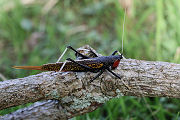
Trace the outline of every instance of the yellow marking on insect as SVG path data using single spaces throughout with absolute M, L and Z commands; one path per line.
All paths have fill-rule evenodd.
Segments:
M 94 64 L 88 64 L 89 67 L 96 68 L 101 68 L 103 65 L 103 63 L 99 63 L 101 64 L 97 63 L 99 64 L 92 63 Z

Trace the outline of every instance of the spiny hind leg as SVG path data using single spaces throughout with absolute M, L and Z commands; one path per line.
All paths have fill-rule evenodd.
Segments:
M 80 53 L 70 46 L 67 46 L 61 55 L 58 59 L 56 63 L 59 62 L 67 51 L 69 49 L 73 50 L 76 54 L 78 54 L 82 57 L 84 58 L 82 59 L 88 59 L 89 57 L 84 55 Z
M 94 69 L 86 65 L 84 65 L 73 60 L 74 59 L 68 58 L 66 60 L 70 61 L 86 69 L 89 71 L 93 72 L 94 70 Z
M 58 63 L 62 58 L 67 51 L 68 50 L 67 46 L 61 55 L 58 59 L 56 63 Z
M 73 51 L 77 54 L 78 54 L 84 59 L 88 59 L 89 57 L 85 55 L 82 54 L 76 50 L 71 46 L 67 46 L 63 53 L 62 54 L 59 58 L 56 63 L 59 62 L 64 55 L 68 49 L 74 50 Z M 68 59 L 71 61 L 73 60 L 69 58 L 63 63 L 63 64 L 60 69 L 59 71 L 62 71 L 63 67 L 64 67 Z M 95 54 L 92 50 L 92 52 L 98 57 L 96 54 L 96 52 Z M 86 69 L 89 69 L 87 67 L 89 66 L 86 66 Z M 74 59 L 73 61 L 75 62 Z M 92 68 L 91 67 L 91 69 L 92 69 Z
M 67 58 L 69 59 L 65 59 L 79 65 L 80 66 L 90 71 L 94 71 L 95 70 L 90 67 L 79 63 L 75 61 L 70 58 Z M 104 71 L 105 70 L 101 70 L 94 78 L 90 80 L 90 84 L 92 82 L 100 76 Z
M 85 55 L 89 57 L 89 58 L 100 57 L 100 55 L 92 48 L 88 45 L 86 45 L 77 49 L 78 52 L 83 53 L 83 55 Z M 76 53 L 76 57 L 79 57 L 78 53 L 77 55 Z M 83 58 L 78 58 L 81 59 Z
M 73 51 L 77 54 L 78 54 L 84 59 L 88 59 L 89 57 L 85 55 L 82 54 L 76 50 L 71 46 L 67 46 L 67 48 L 72 50 Z
M 67 58 L 61 67 L 59 71 L 59 72 L 62 71 L 62 70 L 65 65 L 67 61 L 70 61 L 88 70 L 90 71 L 94 70 L 90 67 L 77 62 L 70 58 Z

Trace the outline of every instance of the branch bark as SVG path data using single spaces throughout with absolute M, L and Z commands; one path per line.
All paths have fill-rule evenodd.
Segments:
M 32 106 L 22 109 L 10 114 L 0 117 L 2 119 L 31 119 L 29 118 L 38 119 L 50 118 L 53 119 L 66 119 L 95 110 L 97 108 L 102 104 L 109 100 L 113 98 L 124 96 L 138 96 L 159 97 L 180 98 L 180 64 L 177 64 L 165 62 L 158 62 L 148 61 L 129 59 L 122 59 L 119 66 L 114 72 L 120 75 L 123 78 L 120 80 L 116 78 L 107 72 L 106 72 L 93 82 L 89 83 L 88 81 L 96 75 L 96 73 L 84 72 L 80 73 L 70 72 L 43 72 L 39 74 L 17 79 L 0 82 L 0 110 L 10 107 L 20 105 L 31 102 L 36 102 Z M 131 88 L 132 89 L 128 89 L 123 85 L 122 80 Z M 38 102 L 36 101 L 45 100 L 42 102 Z

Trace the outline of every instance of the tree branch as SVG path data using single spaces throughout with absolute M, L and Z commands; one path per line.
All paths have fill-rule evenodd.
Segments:
M 180 98 L 180 64 L 176 64 L 164 62 L 158 62 L 148 61 L 129 59 L 122 59 L 119 66 L 114 72 L 120 75 L 122 78 L 121 80 L 117 79 L 108 72 L 103 73 L 100 77 L 91 83 L 89 83 L 90 79 L 94 77 L 98 73 L 83 72 L 79 73 L 73 72 L 43 72 L 39 74 L 22 78 L 0 82 L 0 110 L 10 107 L 20 105 L 31 102 L 35 102 L 35 104 L 31 106 L 24 109 L 19 110 L 11 114 L 6 115 L 0 118 L 15 118 L 28 119 L 32 118 L 41 119 L 51 117 L 64 119 L 71 118 L 78 115 L 93 111 L 99 106 L 109 100 L 113 98 L 124 96 L 138 96 L 159 97 Z M 123 85 L 122 80 L 131 88 L 132 89 L 128 89 Z M 40 100 L 46 100 L 42 102 L 36 102 Z

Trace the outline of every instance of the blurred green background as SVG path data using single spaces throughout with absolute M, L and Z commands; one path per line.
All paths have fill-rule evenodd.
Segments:
M 124 54 L 126 58 L 140 59 L 145 60 L 164 61 L 180 63 L 180 4 L 179 0 L 120 0 L 60 0 L 62 1 L 54 0 L 0 0 L 0 67 L 0 80 L 13 79 L 39 73 L 39 71 L 16 70 L 11 68 L 14 65 L 41 65 L 47 63 L 52 63 L 56 61 L 67 45 L 71 45 L 75 48 L 88 44 L 100 53 L 104 55 L 110 55 L 115 50 L 121 50 L 121 40 L 123 24 L 124 9 L 127 9 L 125 28 L 124 45 Z M 153 119 L 158 120 L 180 120 L 179 112 L 180 110 L 180 104 L 179 99 L 161 98 L 147 98 L 125 97 L 111 100 L 95 111 L 84 115 L 73 118 L 74 120 L 87 119 L 134 120 L 146 119 L 149 120 Z M 24 106 L 19 106 L 0 111 L 0 115 L 4 115 Z M 69 52 L 64 56 L 64 60 L 68 57 L 75 58 L 73 52 Z

